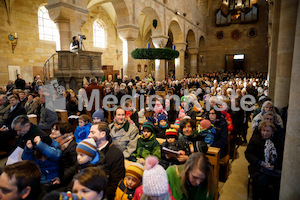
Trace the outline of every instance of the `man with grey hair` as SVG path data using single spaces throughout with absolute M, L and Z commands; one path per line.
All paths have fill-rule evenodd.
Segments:
M 33 140 L 37 136 L 46 136 L 48 135 L 37 126 L 31 123 L 28 118 L 27 115 L 20 115 L 13 120 L 12 125 L 12 129 L 16 131 L 18 137 L 15 146 L 15 148 L 19 146 L 20 147 L 24 149 L 26 144 L 27 140 Z
M 4 124 L 7 118 L 8 118 L 10 106 L 9 102 L 7 100 L 7 96 L 3 94 L 1 94 L 0 97 L 0 126 L 1 128 Z

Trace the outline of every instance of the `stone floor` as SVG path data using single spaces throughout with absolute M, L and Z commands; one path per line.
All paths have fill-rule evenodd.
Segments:
M 245 157 L 244 153 L 247 147 L 246 144 L 244 145 L 239 147 L 237 151 L 237 157 L 234 161 L 230 160 L 231 162 L 231 168 L 229 176 L 226 182 L 225 183 L 219 182 L 220 192 L 219 200 L 246 200 L 247 198 L 248 176 L 248 166 L 249 164 Z M 249 123 L 249 126 L 247 136 L 247 141 L 249 142 L 253 132 L 251 128 L 251 123 Z

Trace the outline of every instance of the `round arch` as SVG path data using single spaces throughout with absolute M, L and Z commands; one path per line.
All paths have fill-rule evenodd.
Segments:
M 187 34 L 186 39 L 188 47 L 194 47 L 198 46 L 196 44 L 196 39 L 194 31 L 191 29 L 190 29 Z
M 178 43 L 183 42 L 183 33 L 181 28 L 178 22 L 179 21 L 173 20 L 170 22 L 169 29 L 172 32 L 173 36 L 173 41 L 174 43 Z

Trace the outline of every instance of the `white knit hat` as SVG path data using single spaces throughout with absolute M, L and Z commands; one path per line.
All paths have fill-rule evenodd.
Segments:
M 158 164 L 158 160 L 156 156 L 151 156 L 146 158 L 145 165 L 145 170 L 143 176 L 143 192 L 145 195 L 152 196 L 160 196 L 169 192 L 168 191 L 169 186 L 167 174 L 165 170 L 162 166 Z

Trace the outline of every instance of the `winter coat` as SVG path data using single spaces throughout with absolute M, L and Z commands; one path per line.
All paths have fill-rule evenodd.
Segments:
M 50 146 L 45 143 L 41 141 L 40 141 L 38 145 L 35 146 L 35 148 L 48 158 L 43 161 L 38 159 L 34 156 L 34 149 L 28 149 L 26 145 L 22 155 L 22 160 L 30 160 L 34 161 L 34 163 L 38 165 L 41 171 L 42 176 L 41 177 L 41 184 L 47 183 L 51 183 L 53 178 L 58 177 L 59 173 L 59 161 L 61 154 L 60 146 L 59 143 L 54 140 L 52 140 L 51 146 Z
M 194 148 L 194 152 L 198 152 L 206 153 L 208 149 L 207 145 L 204 141 L 204 137 L 199 134 L 197 130 L 194 130 L 190 136 L 180 135 L 179 140 L 179 141 L 181 148 L 183 148 L 185 152 L 185 155 L 190 155 L 193 153 L 192 151 L 191 153 L 190 144 L 192 144 Z
M 254 178 L 259 175 L 261 174 L 261 161 L 265 161 L 264 152 L 265 141 L 267 141 L 260 135 L 262 134 L 258 134 L 253 136 L 249 142 L 249 143 L 245 152 L 245 156 L 248 161 L 250 164 L 248 168 L 250 174 L 252 178 Z M 274 135 L 274 136 L 270 138 L 276 148 L 277 156 L 276 164 L 274 165 L 274 169 L 279 169 L 280 171 L 282 167 L 283 151 L 283 141 L 278 137 Z
M 215 122 L 214 124 L 216 131 L 216 132 L 213 144 L 212 145 L 213 147 L 217 147 L 220 148 L 220 158 L 225 157 L 227 153 L 227 149 L 228 133 L 228 125 L 226 120 L 225 120 L 222 116 L 220 120 Z
M 98 165 L 102 169 L 107 173 L 108 171 L 106 169 L 105 160 L 105 156 L 102 151 L 97 151 L 96 155 L 95 156 L 90 162 L 80 165 L 79 168 L 80 171 L 85 168 L 90 167 L 98 167 Z
M 77 155 L 76 150 L 77 144 L 74 139 L 70 142 L 70 143 L 67 148 L 62 151 L 61 157 L 59 163 L 60 170 L 60 174 L 59 176 L 61 180 L 61 185 L 66 186 L 72 181 L 74 175 L 77 174 L 78 170 Z
M 152 155 L 156 156 L 159 160 L 161 157 L 161 151 L 159 142 L 156 139 L 156 138 L 155 134 L 153 134 L 147 139 L 145 139 L 143 134 L 138 140 L 137 143 L 137 147 L 136 151 L 130 156 L 133 156 L 137 158 L 144 158 L 144 159 L 149 156 Z
M 199 131 L 199 134 L 204 137 L 205 137 L 204 140 L 207 144 L 212 145 L 214 141 L 214 136 L 216 133 L 216 129 L 215 131 L 214 125 L 212 125 L 207 129 L 203 129 Z
M 265 111 L 263 111 L 261 112 L 253 118 L 252 126 L 252 130 L 254 130 L 256 126 L 258 126 L 261 121 L 262 121 L 263 117 L 263 116 L 265 113 Z M 279 114 L 275 114 L 275 124 L 279 125 L 281 128 L 285 128 L 283 126 L 283 122 Z
M 108 170 L 107 169 L 108 183 L 109 183 L 106 189 L 106 198 L 109 200 L 113 200 L 115 195 L 116 189 L 120 180 L 124 178 L 125 176 L 124 157 L 121 151 L 110 141 L 109 142 L 101 151 L 105 156 L 105 164 Z
M 51 110 L 46 107 L 45 104 L 43 104 L 38 107 L 38 124 L 39 128 L 44 129 L 51 129 L 51 128 L 56 121 L 58 121 L 58 118 L 56 112 L 54 112 L 51 108 Z M 54 107 L 53 108 L 54 110 Z
M 27 101 L 24 107 L 27 113 L 27 115 L 31 114 L 35 114 L 36 112 L 36 110 L 38 106 L 34 101 Z
M 102 86 L 98 86 L 97 83 L 92 83 L 87 87 L 85 88 L 86 92 L 89 102 L 90 100 L 90 98 L 92 94 L 92 92 L 95 88 L 95 90 L 99 90 L 100 96 L 100 108 L 102 108 L 102 101 L 105 95 L 105 94 L 104 90 Z M 93 106 L 91 110 L 91 112 L 94 112 L 95 110 L 95 102 L 93 102 Z
M 78 143 L 87 138 L 90 132 L 90 129 L 92 124 L 90 123 L 87 124 L 81 127 L 79 126 L 77 127 L 74 133 L 74 135 L 76 143 Z
M 114 124 L 115 123 L 110 124 L 109 126 L 111 130 L 110 134 L 112 138 L 112 141 L 116 147 L 120 149 L 124 156 L 124 158 L 128 158 L 137 148 L 137 141 L 139 136 L 139 132 L 138 128 L 134 125 L 130 124 L 127 120 L 124 125 L 120 130 L 116 131 Z
M 155 134 L 157 138 L 161 138 L 165 139 L 165 134 L 166 130 L 170 127 L 169 126 L 168 124 L 165 128 L 163 128 L 158 125 L 156 125 L 155 127 L 154 125 Z
M 9 113 L 7 118 L 4 124 L 11 130 L 12 129 L 11 126 L 12 121 L 18 116 L 21 115 L 27 115 L 27 114 L 23 106 L 22 106 L 19 102 L 13 111 L 10 111 L 10 109 L 9 109 Z
M 136 188 L 132 189 L 127 188 L 126 180 L 125 182 L 123 178 L 119 183 L 115 194 L 115 198 L 113 199 L 118 200 L 130 200 L 134 198 L 135 189 Z
M 8 117 L 10 109 L 10 105 L 8 101 L 6 103 L 0 106 L 0 127 L 1 127 L 3 126 L 5 122 Z
M 166 170 L 169 166 L 174 165 L 178 165 L 182 164 L 177 159 L 173 157 L 169 159 L 166 158 L 166 154 L 161 150 L 161 161 L 160 159 L 159 164 L 163 166 Z M 179 142 L 177 139 L 174 143 L 170 143 L 167 141 L 163 142 L 161 146 L 162 149 L 163 147 L 176 151 L 183 150 L 185 149 L 181 147 Z
M 166 170 L 168 177 L 168 178 L 172 193 L 172 196 L 177 200 L 212 200 L 213 198 L 213 194 L 209 194 L 207 197 L 207 185 L 204 183 L 199 184 L 201 185 L 194 187 L 196 186 L 189 185 L 191 186 L 187 187 L 186 188 L 188 196 L 187 198 L 183 193 L 181 185 L 181 180 L 180 175 L 184 168 L 184 165 L 173 165 L 175 166 L 171 166 Z

